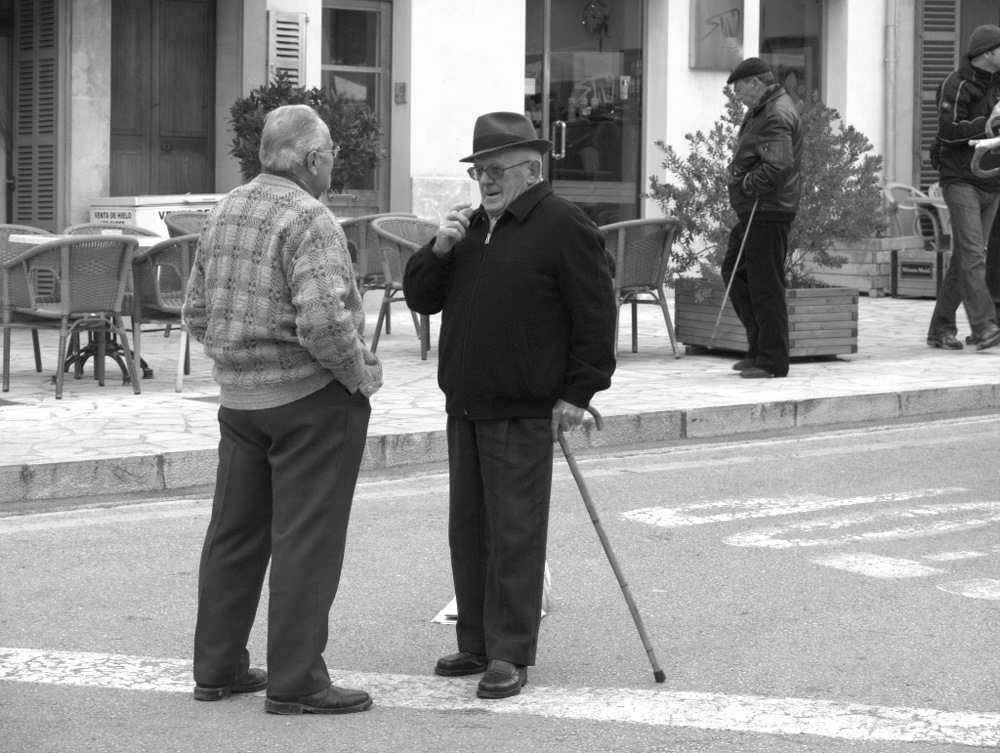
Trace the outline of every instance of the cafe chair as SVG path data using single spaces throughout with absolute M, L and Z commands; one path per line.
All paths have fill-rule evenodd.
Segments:
M 409 213 L 380 213 L 361 216 L 338 219 L 347 238 L 355 270 L 358 289 L 362 297 L 371 289 L 384 287 L 382 260 L 378 238 L 371 229 L 371 222 L 376 219 L 386 217 L 416 217 Z
M 614 288 L 617 306 L 616 323 L 616 354 L 621 305 L 631 303 L 632 323 L 632 353 L 638 352 L 637 320 L 637 304 L 644 303 L 658 305 L 662 311 L 673 353 L 675 358 L 681 358 L 675 335 L 664 288 L 673 240 L 677 229 L 677 221 L 670 218 L 630 220 L 604 225 L 599 228 L 605 234 L 607 255 L 614 260 Z
M 913 186 L 896 182 L 887 182 L 884 188 L 884 193 L 889 221 L 889 231 L 891 236 L 917 236 L 923 239 L 925 249 L 929 251 L 942 251 L 947 243 L 944 221 L 947 217 L 947 209 L 941 197 L 933 197 Z M 940 202 L 940 210 L 935 204 Z
M 371 230 L 377 236 L 381 255 L 384 281 L 383 287 L 384 293 L 370 350 L 375 353 L 384 321 L 386 323 L 386 334 L 390 333 L 388 321 L 390 308 L 393 303 L 405 302 L 403 287 L 403 273 L 409 257 L 434 237 L 438 229 L 438 224 L 422 218 L 393 216 L 376 218 L 371 221 Z M 419 317 L 411 310 L 411 314 L 421 345 L 421 359 L 426 360 L 429 343 L 429 317 L 423 316 Z
M 2 264 L 3 318 L 3 365 L 2 390 L 9 391 L 11 329 L 57 329 L 59 333 L 59 362 L 55 378 L 55 398 L 62 399 L 64 375 L 70 364 L 65 359 L 68 341 L 72 335 L 85 331 L 94 335 L 95 351 L 82 357 L 96 356 L 95 369 L 100 386 L 104 385 L 104 356 L 115 358 L 125 375 L 124 383 L 131 382 L 135 395 L 141 392 L 122 317 L 122 304 L 137 243 L 133 237 L 122 235 L 59 236 L 31 248 Z M 122 339 L 124 357 L 107 349 L 107 335 L 116 335 Z
M 187 285 L 199 235 L 193 233 L 168 239 L 138 253 L 132 261 L 133 283 L 133 292 L 131 296 L 131 312 L 135 363 L 141 364 L 142 323 L 161 323 L 165 325 L 167 335 L 171 326 L 180 328 L 179 348 L 175 381 L 175 392 L 181 392 L 184 375 L 190 374 L 190 360 L 188 332 L 182 326 L 181 314 Z M 148 378 L 154 376 L 151 369 L 144 372 Z
M 126 224 L 96 223 L 81 223 L 66 227 L 61 234 L 66 235 L 121 235 L 155 237 L 162 237 L 157 233 L 137 226 Z
M 190 234 L 199 234 L 207 219 L 209 213 L 187 210 L 166 213 L 163 219 L 171 238 L 184 236 Z
M 36 235 L 41 236 L 38 242 L 42 242 L 47 238 L 53 237 L 49 231 L 31 226 L 14 224 L 0 224 L 0 264 L 9 260 L 15 255 L 15 250 L 9 242 L 9 236 L 14 235 Z M 32 330 L 32 340 L 36 371 L 41 374 L 42 370 L 40 347 L 37 330 Z

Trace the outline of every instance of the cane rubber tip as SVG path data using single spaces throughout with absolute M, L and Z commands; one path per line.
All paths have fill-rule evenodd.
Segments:
M 656 670 L 654 673 L 655 682 L 660 683 L 664 683 L 666 678 L 664 670 Z

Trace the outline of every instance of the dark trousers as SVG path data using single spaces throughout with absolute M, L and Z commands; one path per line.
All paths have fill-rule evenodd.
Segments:
M 474 421 L 449 416 L 447 421 L 450 479 L 449 541 L 458 613 L 456 629 L 458 649 L 522 665 L 534 665 L 541 614 L 552 474 L 553 450 L 549 419 Z
M 787 307 L 785 297 L 785 275 L 784 266 L 791 223 L 768 221 L 755 217 L 751 225 L 738 267 L 736 261 L 747 225 L 741 219 L 731 230 L 721 271 L 724 282 L 729 285 L 731 279 L 730 299 L 736 313 L 747 332 L 748 344 L 747 358 L 754 358 L 756 366 L 780 377 L 786 376 L 789 369 L 789 344 Z
M 327 642 L 329 614 L 339 585 L 351 505 L 366 439 L 371 403 L 360 393 L 351 396 L 335 381 L 322 389 L 291 404 L 263 410 L 219 409 L 220 430 L 219 463 L 213 509 L 201 557 L 194 653 L 195 682 L 213 687 L 228 684 L 239 678 L 248 665 L 247 642 L 255 616 L 269 559 L 271 563 L 267 639 L 268 696 L 297 696 L 318 692 L 331 684 L 322 654 Z

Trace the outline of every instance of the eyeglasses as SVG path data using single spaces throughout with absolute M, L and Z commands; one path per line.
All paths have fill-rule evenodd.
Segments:
M 479 181 L 484 173 L 492 180 L 496 181 L 501 179 L 504 175 L 506 171 L 518 166 L 530 163 L 535 160 L 528 160 L 505 167 L 497 165 L 492 165 L 485 167 L 473 166 L 466 171 L 471 179 Z
M 326 152 L 331 153 L 332 158 L 335 160 L 339 154 L 341 148 L 339 144 L 337 146 L 327 149 L 320 149 L 314 150 L 321 153 Z

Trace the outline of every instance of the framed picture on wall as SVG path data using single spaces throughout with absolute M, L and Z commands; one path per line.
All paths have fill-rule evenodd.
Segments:
M 690 26 L 690 46 L 689 67 L 699 69 L 722 70 L 729 71 L 743 59 L 744 0 L 690 0 L 691 19 Z

